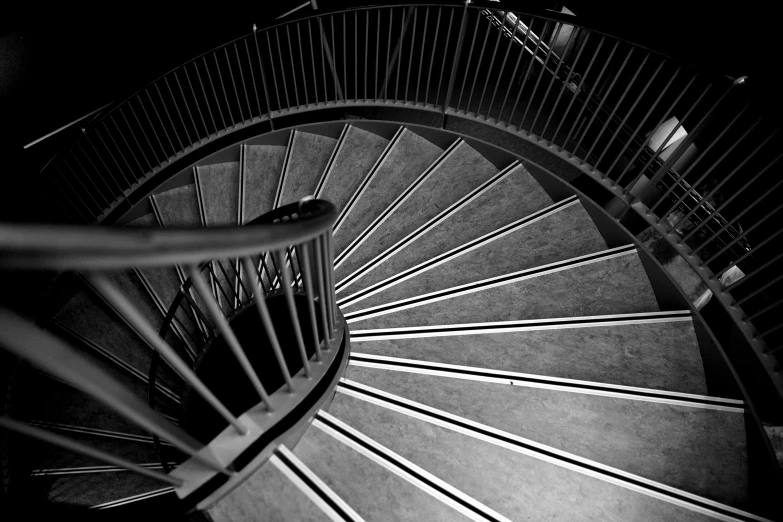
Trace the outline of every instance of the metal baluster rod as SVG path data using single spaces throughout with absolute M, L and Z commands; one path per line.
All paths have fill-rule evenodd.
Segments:
M 309 362 L 306 352 L 300 323 L 299 321 L 292 287 L 291 276 L 286 266 L 283 252 L 277 249 L 273 256 L 277 258 L 278 266 L 281 266 L 280 274 L 282 281 L 282 287 L 288 307 L 291 321 L 303 366 L 305 376 L 309 378 L 311 374 Z
M 313 343 L 315 350 L 316 360 L 320 362 L 322 358 L 320 346 L 320 342 L 318 338 L 317 324 L 314 304 L 315 296 L 313 285 L 313 273 L 311 272 L 309 244 L 304 243 L 300 246 L 301 252 L 302 274 L 303 282 L 305 289 Z
M 248 256 L 242 260 L 246 275 L 248 287 L 254 289 L 253 294 L 253 298 L 260 316 L 261 320 L 277 362 L 289 391 L 294 393 L 294 385 L 281 348 L 265 299 L 262 282 L 260 277 L 253 267 L 253 261 Z M 253 274 L 255 274 L 255 283 L 253 283 Z
M 185 485 L 182 479 L 144 467 L 127 460 L 71 439 L 15 420 L 4 416 L 0 416 L 0 428 L 26 436 L 102 462 L 128 470 L 170 484 L 176 488 Z
M 222 311 L 210 291 L 206 281 L 196 265 L 190 265 L 187 270 L 194 287 L 205 303 L 208 312 L 232 352 L 269 412 L 273 409 L 270 400 L 255 370 L 246 355 Z
M 319 288 L 319 306 L 321 314 L 322 324 L 324 335 L 327 342 L 324 344 L 328 347 L 333 338 L 329 326 L 332 322 L 331 315 L 331 311 L 328 306 L 326 289 L 327 287 L 326 279 L 323 272 L 324 264 L 322 252 L 322 240 L 323 236 L 319 236 L 313 240 L 313 250 L 315 261 L 315 273 L 318 280 Z
M 215 471 L 228 473 L 222 465 L 204 455 L 199 453 L 200 443 L 182 430 L 153 410 L 144 402 L 75 350 L 53 335 L 38 328 L 13 312 L 0 307 L 0 323 L 3 327 L 0 331 L 0 344 L 15 355 L 92 396 L 136 425 L 166 440 L 179 449 Z
M 159 353 L 167 362 L 199 395 L 242 435 L 248 434 L 249 430 L 224 406 L 195 373 L 158 334 L 145 318 L 105 276 L 95 274 L 91 274 L 86 277 L 90 283 L 107 302 L 126 320 L 130 323 L 155 351 Z

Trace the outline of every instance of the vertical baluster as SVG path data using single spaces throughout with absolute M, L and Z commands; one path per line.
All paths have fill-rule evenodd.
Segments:
M 88 222 L 92 222 L 94 217 L 101 214 L 99 213 L 103 210 L 101 206 L 95 203 L 97 208 L 93 209 L 91 205 L 86 202 L 80 195 L 85 191 L 81 190 L 76 190 L 58 167 L 55 167 L 55 173 L 65 182 L 67 186 L 80 202 L 83 209 L 89 213 Z M 64 191 L 63 194 L 67 194 Z M 75 208 L 79 208 L 76 205 Z
M 303 88 L 306 106 L 309 106 L 309 99 L 307 91 L 308 86 L 309 82 L 308 83 L 307 79 L 304 66 L 305 62 L 302 49 L 303 45 L 301 36 L 300 23 L 296 24 L 297 33 L 297 37 L 300 59 L 300 63 L 302 74 L 302 79 L 304 86 Z
M 773 216 L 783 208 L 783 204 L 780 204 L 765 215 L 727 244 L 720 250 L 704 262 L 704 264 L 709 264 L 725 252 L 731 247 L 746 237 L 767 220 Z M 717 234 L 713 234 L 692 251 L 692 255 L 695 255 L 711 242 L 717 238 Z M 736 221 L 736 218 L 729 223 L 733 225 Z
M 344 101 L 345 101 L 349 98 L 348 93 L 349 85 L 347 75 L 348 66 L 347 57 L 347 46 L 346 42 L 347 34 L 346 36 L 347 30 L 346 14 L 344 11 L 342 14 L 343 42 L 342 41 L 343 58 L 343 84 L 342 82 L 343 87 Z
M 315 301 L 315 294 L 313 284 L 313 278 L 311 270 L 309 245 L 306 243 L 302 243 L 299 258 L 302 264 L 302 278 L 306 295 L 310 324 L 315 352 L 316 360 L 320 362 L 322 358 L 318 333 L 314 303 Z M 324 332 L 324 337 L 326 340 L 326 332 Z
M 283 290 L 287 304 L 291 321 L 304 370 L 305 376 L 309 378 L 311 374 L 309 362 L 306 352 L 301 327 L 299 320 L 291 282 L 291 277 L 285 265 L 284 255 L 280 250 L 276 250 L 273 255 L 277 260 L 278 264 L 281 268 L 280 272 Z
M 211 134 L 207 126 L 204 118 L 203 113 L 197 98 L 187 67 L 188 63 L 182 66 L 182 67 L 194 102 L 207 137 Z M 198 132 L 194 122 L 194 128 L 198 137 Z M 208 104 L 207 100 L 204 101 Z
M 123 110 L 123 105 L 117 107 L 116 113 L 117 111 L 122 118 L 133 140 L 136 145 L 136 149 L 140 151 L 141 155 L 147 164 L 147 168 L 151 171 L 154 167 L 154 163 L 150 162 L 140 143 L 136 137 L 135 133 L 129 123 Z M 139 163 L 133 148 L 130 147 L 128 142 L 117 124 L 113 119 L 111 115 L 110 117 L 118 130 L 125 143 L 129 148 L 134 158 Z M 140 167 L 143 172 L 146 169 Z
M 335 91 L 342 102 L 347 99 L 347 93 L 342 89 L 347 89 L 344 80 L 342 87 L 340 86 L 339 77 L 337 70 L 337 65 L 336 63 L 337 57 L 334 34 L 334 25 L 335 27 L 334 15 L 330 15 L 331 49 L 332 57 L 331 64 L 335 86 Z M 345 66 L 345 59 L 343 63 Z
M 530 27 L 525 26 L 522 24 L 524 28 L 523 30 L 525 34 L 514 68 L 508 83 L 508 87 L 501 106 L 500 112 L 497 119 L 498 124 L 502 121 L 502 117 L 507 101 L 516 79 L 519 66 L 523 57 L 527 51 L 527 46 L 531 32 Z M 516 27 L 520 25 L 521 17 L 517 14 L 515 14 L 516 20 L 515 30 L 512 34 L 509 44 L 509 49 L 516 43 Z M 509 123 L 511 119 L 511 115 L 509 116 Z
M 212 53 L 214 60 L 216 69 L 218 74 L 218 78 L 220 83 L 223 94 L 223 98 L 225 101 L 231 124 L 234 128 L 236 125 L 236 120 L 234 119 L 230 104 L 228 100 L 227 92 L 225 86 L 221 70 L 217 56 L 217 53 Z
M 509 14 L 507 11 L 503 13 L 503 17 L 499 28 L 498 35 L 492 55 L 486 77 L 485 82 L 476 112 L 477 117 L 480 114 L 481 108 L 491 76 L 500 43 L 505 33 L 505 24 Z M 491 112 L 492 106 L 490 102 L 488 113 Z M 488 114 L 484 119 L 488 120 Z M 491 98 L 494 99 L 494 94 Z
M 619 109 L 631 87 L 635 82 L 642 69 L 643 69 L 649 59 L 650 53 L 647 52 L 640 66 L 626 86 L 618 101 L 615 104 L 607 119 L 587 153 L 586 158 L 591 156 L 593 151 L 611 122 L 615 119 L 617 110 Z M 618 128 L 615 134 L 624 127 L 624 120 Z M 597 168 L 599 158 L 594 165 L 594 169 Z M 607 145 L 607 149 L 611 144 L 611 140 Z M 621 73 L 618 73 L 618 78 Z
M 90 156 L 81 143 L 77 141 L 77 145 L 94 170 L 99 176 L 103 177 L 101 171 L 95 164 Z M 117 194 L 123 194 L 124 191 L 123 188 L 114 176 L 112 176 L 109 170 L 103 162 L 102 158 L 98 157 L 106 168 L 105 176 L 106 174 L 113 181 L 114 185 L 117 190 Z
M 753 270 L 753 271 L 733 283 L 724 290 L 732 292 L 744 284 L 751 280 L 753 276 L 757 275 L 770 266 L 783 259 L 783 253 L 781 253 L 776 256 Z M 768 310 L 763 310 L 755 313 L 756 316 L 760 315 L 766 312 Z M 747 319 L 751 321 L 754 317 L 752 316 Z M 779 304 L 782 301 L 778 301 Z
M 244 38 L 243 41 L 251 77 L 251 82 L 258 109 L 258 118 L 263 118 L 264 110 L 261 104 L 255 77 L 253 62 L 249 49 L 247 38 Z M 262 83 L 265 95 L 267 95 L 266 88 L 266 83 L 262 72 Z M 255 40 L 256 34 L 256 27 L 254 23 L 253 30 L 253 37 L 257 45 L 257 40 Z M 267 107 L 269 106 L 267 100 Z
M 436 108 L 440 99 L 440 93 L 442 85 L 443 76 L 445 69 L 445 65 L 447 60 L 444 57 L 441 62 L 440 72 L 438 78 L 438 82 L 436 92 L 436 98 L 434 104 Z M 454 13 L 457 9 L 450 9 L 450 13 L 447 31 L 447 34 L 444 46 L 448 49 L 453 21 Z M 455 59 L 458 59 L 456 55 L 457 51 L 455 51 Z M 433 53 L 433 61 L 435 58 L 435 53 Z M 445 106 L 443 111 L 445 114 Z M 456 64 L 453 66 L 456 67 Z
M 177 75 L 178 70 L 175 70 L 173 74 L 180 92 L 181 96 L 193 127 L 194 132 L 196 136 L 197 140 L 191 140 L 189 145 L 193 145 L 197 141 L 199 142 L 203 140 L 199 135 L 197 125 L 190 109 L 190 104 L 187 102 L 178 74 Z M 190 140 L 190 134 L 188 131 L 188 136 Z
M 538 109 L 531 125 L 530 130 L 534 133 L 535 126 L 539 118 L 553 86 L 555 79 L 559 79 L 560 70 L 564 63 L 565 59 L 565 52 L 564 56 L 558 57 L 555 70 L 544 94 Z M 577 28 L 572 31 L 568 38 L 565 48 L 567 50 L 569 49 L 573 40 L 578 34 L 579 29 Z M 560 24 L 555 40 L 556 41 L 564 24 Z M 547 122 L 555 111 L 556 105 L 552 107 Z M 539 137 L 539 142 L 543 137 L 543 129 Z M 553 48 L 554 47 L 550 47 L 550 55 Z
M 332 311 L 331 333 L 336 330 L 336 322 L 337 312 L 333 276 L 334 268 L 334 254 L 331 230 L 328 230 L 325 236 L 327 260 L 326 268 L 327 284 L 327 291 L 329 295 L 330 303 L 330 308 Z
M 206 92 L 202 77 L 198 68 L 198 64 L 194 61 L 194 66 L 199 84 L 201 88 L 204 100 L 205 100 L 208 111 L 209 116 L 213 126 L 216 136 L 220 130 L 217 125 L 209 102 L 209 98 Z M 206 63 L 206 59 L 202 57 L 204 68 L 208 71 L 208 67 Z M 209 131 L 207 135 L 211 134 Z M 217 103 L 217 98 L 215 98 L 215 99 Z M 214 86 L 213 91 L 214 93 Z
M 354 99 L 358 101 L 360 97 L 358 89 L 358 44 L 358 11 L 354 11 L 354 80 Z M 365 58 L 367 53 L 367 48 L 365 44 L 364 53 L 365 51 Z M 365 72 L 365 82 L 366 80 L 366 70 Z
M 110 205 L 110 201 L 98 190 L 89 190 L 87 186 L 81 178 L 71 167 L 66 161 L 65 157 L 62 157 L 60 161 L 71 173 L 73 177 L 82 188 L 84 193 L 86 193 L 97 208 L 99 212 L 104 210 Z M 102 203 L 95 197 L 94 192 L 101 196 Z
M 240 74 L 240 79 L 248 110 L 249 115 L 247 120 L 251 120 L 253 118 L 252 111 L 252 107 L 249 99 L 247 85 L 245 81 L 243 69 L 239 55 L 239 52 L 235 41 L 233 44 L 238 69 Z M 230 62 L 229 63 L 229 69 L 231 69 Z
M 568 73 L 565 80 L 562 83 L 558 96 L 541 133 L 540 137 L 545 140 L 545 135 L 562 97 L 567 87 L 572 84 L 571 79 L 578 75 L 575 71 L 576 67 L 580 60 L 583 51 L 587 46 L 591 33 L 587 32 L 584 39 L 579 46 L 576 57 L 572 66 L 568 68 Z M 581 36 L 581 28 L 576 28 L 572 34 L 572 38 L 577 38 L 577 35 Z M 557 131 L 553 136 L 551 140 L 552 144 L 556 141 Z M 573 93 L 572 100 L 576 97 L 577 93 Z M 571 106 L 571 103 L 568 104 L 568 110 Z
M 751 179 L 738 189 L 712 213 L 683 238 L 684 243 L 706 224 L 709 219 L 718 214 L 737 197 L 742 194 L 747 187 L 754 186 L 757 180 L 763 175 L 777 162 L 783 157 L 783 154 L 780 154 L 759 171 Z M 750 154 L 723 180 L 728 181 L 745 163 L 749 159 L 754 155 Z M 779 182 L 767 190 L 765 196 L 772 193 L 783 184 L 783 178 Z M 720 184 L 704 197 L 705 200 L 709 200 L 713 196 L 715 191 L 720 188 Z M 687 219 L 696 209 L 692 209 L 683 219 Z
M 477 58 L 477 67 L 474 75 L 473 76 L 473 80 L 471 88 L 467 102 L 467 105 L 465 110 L 466 114 L 470 112 L 470 107 L 473 96 L 475 89 L 476 83 L 478 79 L 481 67 L 482 60 L 484 56 L 485 51 L 493 25 L 488 21 L 489 26 L 486 31 L 484 40 L 482 45 L 481 50 Z M 475 115 L 478 117 L 478 108 Z
M 410 19 L 410 15 L 408 15 L 404 21 L 401 27 L 400 39 L 399 40 L 398 45 L 395 49 L 395 52 L 397 64 L 397 68 L 395 84 L 395 94 L 394 99 L 395 101 L 399 100 L 399 81 L 400 71 L 402 67 L 402 60 L 401 58 L 403 54 L 404 40 L 405 33 Z M 409 8 L 408 11 L 410 14 L 413 10 L 413 8 Z M 396 52 L 398 48 L 400 52 Z
M 103 198 L 108 203 L 106 204 L 110 206 L 112 202 L 116 199 L 114 192 L 112 188 L 99 172 L 96 172 L 98 179 L 101 180 L 108 191 L 109 196 L 107 198 L 100 190 L 99 192 Z M 74 150 L 69 152 L 70 157 L 75 161 L 78 166 L 80 170 L 86 174 L 88 172 L 81 163 L 76 155 Z M 98 190 L 97 184 L 94 183 L 96 190 Z
M 331 268 L 328 264 L 328 257 L 326 254 L 326 241 L 325 234 L 318 237 L 317 244 L 315 247 L 317 271 L 319 274 L 319 279 L 321 287 L 321 296 L 326 315 L 327 323 L 325 326 L 325 336 L 329 341 L 333 341 L 333 332 L 331 326 L 335 321 L 333 314 L 334 310 L 331 306 L 331 297 L 329 289 L 329 283 L 327 273 Z
M 480 25 L 478 20 L 475 25 L 468 58 L 463 76 L 463 80 L 455 110 L 459 112 L 467 81 L 473 54 Z M 462 41 L 464 42 L 464 35 L 466 28 L 468 15 L 467 4 L 463 10 L 463 19 L 460 36 L 462 37 Z M 456 59 L 452 69 L 452 84 L 455 77 L 458 64 Z M 448 93 L 446 102 L 448 105 L 449 98 Z M 480 61 L 481 57 L 479 54 L 477 61 Z M 465 111 L 466 114 L 469 108 L 468 106 Z M 459 48 L 459 41 L 458 43 L 458 50 Z
M 104 275 L 91 274 L 86 277 L 91 285 L 118 311 L 147 342 L 154 350 L 158 352 L 177 373 L 218 413 L 242 435 L 248 433 L 248 429 L 235 417 L 229 411 L 189 367 L 164 340 L 160 338 L 155 330 L 127 299 Z
M 542 39 L 539 37 L 536 42 L 535 49 L 531 57 L 527 67 L 518 93 L 516 99 L 509 116 L 509 124 L 512 124 L 514 114 L 518 104 L 524 91 L 531 73 L 533 65 L 537 61 Z M 546 34 L 552 21 L 546 20 L 542 34 Z M 537 19 L 533 18 L 529 27 L 528 28 L 528 34 L 532 33 L 533 22 Z M 518 131 L 522 128 L 524 121 L 524 115 L 518 127 Z M 532 99 L 532 93 L 531 95 L 531 101 Z
M 248 288 L 254 288 L 253 294 L 253 298 L 266 334 L 271 346 L 272 350 L 289 392 L 294 392 L 294 386 L 289 369 L 285 360 L 263 293 L 263 285 L 260 277 L 253 268 L 253 263 L 250 257 L 242 258 L 242 262 L 248 279 L 247 284 Z M 256 284 L 253 285 L 252 276 L 255 272 L 256 276 Z
M 315 62 L 316 62 L 314 48 L 313 43 L 311 22 L 309 18 L 307 21 L 307 26 L 308 38 L 310 46 L 310 61 L 312 68 L 312 72 L 313 74 L 311 83 L 314 91 L 314 103 L 316 106 L 319 102 L 318 91 L 318 85 L 316 69 Z M 327 98 L 325 91 L 324 102 Z
M 422 40 L 420 45 L 421 49 L 417 78 L 416 91 L 414 97 L 414 104 L 418 104 L 418 95 L 420 87 L 421 81 L 421 75 L 422 67 L 424 60 L 424 54 L 426 41 L 428 21 L 429 15 L 429 7 L 425 7 L 425 14 L 424 25 L 422 31 Z M 433 41 L 437 43 L 437 38 Z M 413 36 L 415 39 L 415 30 Z M 425 101 L 426 99 L 426 92 L 425 94 Z M 415 21 L 414 26 L 415 28 Z
M 289 24 L 285 24 L 286 34 L 286 39 L 288 46 L 287 50 L 290 60 L 291 70 L 290 68 L 293 81 L 293 86 L 296 104 L 297 108 L 301 105 L 298 93 L 298 83 L 296 77 L 296 70 L 294 60 L 293 52 L 293 48 L 291 44 L 290 31 Z M 278 42 L 279 45 L 279 39 Z
M 378 8 L 377 13 L 376 41 L 374 84 L 373 85 L 374 99 L 377 99 L 379 94 L 378 85 L 379 59 L 380 61 L 380 40 L 381 14 L 382 10 Z M 369 16 L 369 9 L 368 11 L 367 11 Z
M 131 173 L 131 177 L 128 176 L 126 172 L 117 160 L 114 154 L 107 144 L 102 135 L 97 131 L 99 130 L 97 124 L 94 129 L 95 134 L 101 142 L 103 149 L 107 151 L 112 160 L 117 167 L 117 170 L 122 174 L 127 186 L 132 186 L 134 182 L 132 176 L 133 172 L 124 156 L 121 156 L 127 168 Z M 116 150 L 117 145 L 110 133 L 109 136 Z M 86 135 L 86 131 L 83 128 L 82 132 Z M 105 130 L 105 125 L 101 121 L 101 126 L 102 124 Z
M 178 141 L 179 145 L 179 150 L 183 150 L 184 146 L 175 125 L 168 108 L 163 97 L 157 82 L 155 86 L 156 91 L 161 102 L 161 106 L 162 106 L 166 114 L 172 129 Z M 174 151 L 173 157 L 177 155 L 177 149 L 173 145 L 172 141 L 172 148 Z M 168 85 L 168 80 L 164 78 L 165 83 Z M 169 137 L 169 141 L 171 141 L 167 131 L 167 137 Z M 181 119 L 181 113 L 180 116 Z M 183 123 L 184 126 L 184 120 Z
M 783 227 L 754 246 L 744 254 L 724 267 L 724 268 L 714 273 L 712 280 L 718 280 L 727 271 L 734 266 L 738 266 L 751 255 L 756 255 L 760 249 L 774 240 L 783 232 Z
M 369 75 L 368 65 L 369 45 L 369 36 L 370 14 L 369 16 L 370 9 L 365 10 L 366 17 L 365 18 L 365 34 L 364 57 L 364 99 L 366 103 L 368 99 L 367 79 Z
M 649 117 L 657 107 L 661 100 L 668 91 L 674 81 L 682 70 L 682 66 L 678 66 L 674 73 L 670 77 L 663 89 L 661 89 L 655 101 L 650 105 L 646 114 L 639 123 L 629 139 L 615 158 L 613 162 L 606 171 L 607 173 L 612 171 L 616 164 L 625 153 L 633 142 L 647 121 Z
M 257 28 L 255 24 L 253 26 L 253 33 L 256 50 L 258 58 L 259 68 L 261 76 L 266 105 L 270 121 L 271 122 L 272 118 L 271 114 L 272 112 L 272 108 L 269 96 L 269 91 L 265 69 L 263 65 L 263 58 L 258 44 L 257 33 Z M 277 93 L 277 87 L 275 81 L 275 90 Z M 279 94 L 278 96 L 278 107 L 279 105 Z M 268 39 L 268 31 L 267 34 L 267 41 Z
M 146 108 L 140 97 L 139 102 L 153 132 L 155 137 L 164 156 L 164 161 L 168 160 L 168 154 L 162 142 L 156 129 L 155 130 L 155 125 L 152 121 Z M 160 119 L 159 113 L 158 115 L 156 110 L 153 104 L 153 109 L 155 109 L 158 120 L 165 133 L 165 127 Z M 147 89 L 145 89 L 144 92 L 147 96 L 147 98 L 152 105 L 151 98 Z
M 663 213 L 664 216 L 669 214 L 693 192 L 713 171 L 717 166 L 722 164 L 725 159 L 739 144 L 743 142 L 752 131 L 760 124 L 762 120 L 758 119 L 737 139 L 733 139 L 731 145 L 727 147 L 718 159 L 713 162 L 695 182 L 691 183 L 689 187 L 682 196 Z M 725 125 L 718 135 L 689 167 L 675 181 L 650 209 L 651 212 L 655 212 L 655 210 L 662 201 L 693 171 L 723 137 L 729 129 L 731 129 L 738 119 L 743 116 L 750 105 L 746 105 L 743 109 L 734 116 L 729 124 Z
M 177 112 L 179 117 L 187 139 L 187 145 L 183 145 L 178 132 L 177 137 L 180 142 L 180 150 L 184 150 L 188 147 L 192 145 L 194 142 L 190 136 L 190 133 L 184 120 L 184 118 L 175 97 L 167 76 L 163 78 L 168 90 L 173 104 Z M 176 79 L 176 70 L 172 73 Z
M 489 108 L 485 119 L 489 119 L 491 116 L 491 112 L 498 90 L 498 85 L 502 77 L 503 72 L 505 68 L 510 51 L 514 43 L 516 31 L 519 23 L 519 18 L 517 17 L 514 22 L 509 38 L 509 44 L 504 55 L 498 75 L 498 82 L 496 82 L 489 105 Z M 505 31 L 505 23 L 500 31 Z M 498 114 L 498 123 L 500 120 L 500 114 Z M 513 13 L 507 12 L 506 16 Z M 513 85 L 513 76 L 511 82 Z
M 319 33 L 320 38 L 319 38 L 321 53 L 320 51 L 321 59 L 322 77 L 323 81 L 324 93 L 324 102 L 326 103 L 329 101 L 327 76 L 326 71 L 327 59 L 326 55 L 327 51 L 326 46 L 326 38 L 321 17 L 318 17 Z
M 109 167 L 103 157 L 95 146 L 91 141 L 89 136 L 84 128 L 80 129 L 87 143 L 94 152 L 96 156 L 100 161 L 107 173 L 111 174 L 113 171 Z M 114 159 L 110 153 L 110 156 L 114 162 L 118 169 L 122 175 L 123 179 L 126 183 L 129 183 L 118 163 Z M 120 182 L 112 174 L 112 179 L 116 182 L 121 192 L 124 192 L 124 188 Z M 108 150 L 105 144 L 99 135 L 99 138 L 103 144 L 104 149 Z
M 383 99 L 388 99 L 388 83 L 390 79 L 389 76 L 391 73 L 390 69 L 391 63 L 391 45 L 393 29 L 394 13 L 393 7 L 389 9 L 390 15 L 389 28 L 387 46 L 386 72 L 385 77 L 383 88 L 384 87 Z M 377 95 L 376 98 L 380 97 L 379 91 L 376 87 L 376 91 Z M 378 29 L 380 33 L 380 26 Z
M 130 153 L 130 155 L 134 160 L 140 171 L 144 173 L 144 169 L 130 147 L 125 137 L 119 129 L 111 113 L 108 118 L 109 120 L 114 126 L 121 138 L 126 148 Z M 120 149 L 107 125 L 105 120 L 100 123 L 102 123 L 112 141 L 122 157 L 126 160 L 126 163 L 130 172 L 134 172 L 121 149 Z
M 153 154 L 153 158 L 158 166 L 162 163 L 155 154 L 155 150 L 148 136 L 148 132 L 144 132 L 144 129 L 133 106 L 131 101 L 129 100 L 127 104 L 138 126 L 148 145 L 150 150 Z M 154 128 L 147 115 L 147 120 L 152 128 L 154 133 Z M 137 99 L 139 104 L 141 104 L 141 98 L 140 95 Z M 134 132 L 131 130 L 132 134 Z M 133 134 L 135 139 L 135 134 Z M 145 112 L 146 115 L 146 109 Z M 137 143 L 138 146 L 138 140 Z M 146 153 L 145 156 L 146 159 Z
M 194 287 L 206 305 L 207 309 L 218 329 L 225 339 L 226 343 L 266 407 L 268 411 L 272 411 L 272 407 L 268 396 L 252 365 L 246 355 L 223 313 L 209 290 L 207 283 L 197 266 L 192 265 L 188 267 L 189 275 Z

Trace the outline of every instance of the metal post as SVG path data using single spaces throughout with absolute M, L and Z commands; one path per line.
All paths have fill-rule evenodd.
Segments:
M 282 282 L 282 287 L 288 307 L 291 321 L 303 366 L 304 372 L 308 379 L 311 375 L 311 371 L 308 358 L 306 352 L 301 327 L 299 320 L 293 293 L 291 278 L 285 263 L 284 255 L 279 249 L 273 253 L 281 269 L 280 274 Z
M 441 128 L 445 128 L 447 112 L 453 93 L 455 81 L 464 44 L 470 0 L 465 0 L 463 8 L 462 17 L 460 25 L 460 29 L 457 41 L 457 45 L 451 72 L 449 78 L 446 95 L 444 101 L 442 113 Z

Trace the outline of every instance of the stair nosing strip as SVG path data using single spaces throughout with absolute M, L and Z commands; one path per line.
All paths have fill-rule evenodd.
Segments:
M 691 312 L 687 310 L 675 311 L 618 314 L 594 316 L 581 316 L 558 318 L 534 319 L 443 325 L 434 325 L 411 327 L 401 327 L 358 330 L 351 330 L 351 342 L 361 342 L 379 340 L 466 335 L 474 335 L 558 329 L 659 323 L 666 322 L 692 322 Z
M 402 193 L 397 196 L 387 208 L 386 208 L 355 238 L 351 242 L 335 259 L 334 265 L 335 269 L 340 267 L 350 256 L 360 246 L 423 185 L 456 151 L 463 144 L 468 146 L 460 137 L 450 145 L 405 188 Z
M 440 213 L 397 242 L 386 250 L 347 276 L 336 285 L 335 291 L 338 293 L 390 258 L 406 248 L 422 236 L 472 202 L 521 167 L 520 162 L 516 161 L 509 166 Z
M 336 146 L 334 147 L 326 166 L 320 177 L 313 194 L 314 198 L 318 199 L 331 174 L 335 160 L 342 150 L 345 139 L 348 133 L 353 126 L 350 124 L 345 124 L 338 139 Z
M 349 306 L 394 286 L 472 251 L 483 247 L 499 239 L 540 221 L 579 203 L 577 196 L 571 196 L 563 200 L 498 228 L 481 236 L 449 250 L 389 277 L 355 293 L 344 297 L 337 301 L 338 306 Z
M 115 439 L 148 444 L 153 444 L 155 440 L 150 436 L 138 435 L 93 428 L 69 425 L 60 423 L 53 423 L 46 421 L 34 420 L 30 420 L 26 423 L 45 429 L 92 436 Z M 168 441 L 161 440 L 162 444 L 173 447 Z
M 283 194 L 287 172 L 289 168 L 291 155 L 292 155 L 296 137 L 298 130 L 294 128 L 290 133 L 279 180 L 278 179 L 278 184 L 273 202 L 272 209 L 278 208 Z
M 688 509 L 727 520 L 747 520 L 768 521 L 763 518 L 725 504 L 588 459 L 455 415 L 341 377 L 336 391 L 376 405 L 486 442 L 608 482 Z
M 375 175 L 387 159 L 390 154 L 396 147 L 401 137 L 407 130 L 404 126 L 400 126 L 381 154 L 360 184 L 351 196 L 346 204 L 339 214 L 333 226 L 333 234 L 338 231 L 365 191 L 367 187 L 372 181 Z
M 131 503 L 145 500 L 166 494 L 175 492 L 175 488 L 170 486 L 168 487 L 136 495 L 130 497 L 126 497 L 112 501 L 92 506 L 88 509 L 107 509 L 117 507 Z
M 107 473 L 131 471 L 121 466 L 111 465 L 101 465 L 99 466 L 85 466 L 77 467 L 57 468 L 35 469 L 30 472 L 30 476 L 62 476 L 82 474 Z M 156 463 L 134 463 L 138 466 L 149 469 L 163 469 L 161 462 Z M 171 466 L 176 466 L 177 464 L 173 462 L 166 463 Z
M 744 401 L 735 399 L 672 391 L 584 380 L 523 373 L 418 360 L 351 352 L 349 364 L 355 366 L 468 380 L 505 385 L 510 383 L 515 386 L 585 394 L 708 409 L 730 412 L 744 413 Z
M 340 496 L 301 461 L 296 455 L 283 445 L 279 445 L 273 456 L 278 460 L 272 463 L 284 474 L 298 486 L 301 491 L 333 520 L 355 522 L 364 522 L 363 518 L 350 507 Z M 303 489 L 287 472 L 291 473 L 306 486 L 307 490 Z M 325 510 L 316 499 L 318 499 L 330 509 L 332 513 Z M 341 518 L 335 520 L 334 515 Z
M 481 521 L 511 522 L 512 521 L 482 503 L 420 467 L 323 410 L 320 410 L 313 421 L 312 425 L 386 469 L 472 520 Z
M 61 323 L 56 318 L 51 320 L 51 324 L 66 334 L 72 337 L 99 354 L 104 358 L 110 361 L 132 376 L 135 377 L 145 383 L 149 383 L 149 376 L 145 373 L 103 348 L 94 342 Z M 156 382 L 155 385 L 156 389 L 171 400 L 181 405 L 181 398 L 166 386 Z
M 454 287 L 375 306 L 345 314 L 346 323 L 351 323 L 391 313 L 469 294 L 530 279 L 611 259 L 637 253 L 635 245 L 631 244 L 598 252 L 543 265 Z

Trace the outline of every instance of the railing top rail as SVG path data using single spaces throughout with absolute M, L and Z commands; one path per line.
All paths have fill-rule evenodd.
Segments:
M 294 219 L 273 224 L 251 225 L 239 228 L 233 227 L 202 229 L 147 229 L 38 225 L 0 225 L 0 268 L 17 269 L 53 269 L 57 270 L 116 269 L 173 264 L 195 264 L 210 259 L 251 255 L 263 250 L 272 250 L 309 240 L 330 229 L 337 218 L 337 211 L 333 204 L 322 200 L 310 200 L 300 205 L 301 213 Z

